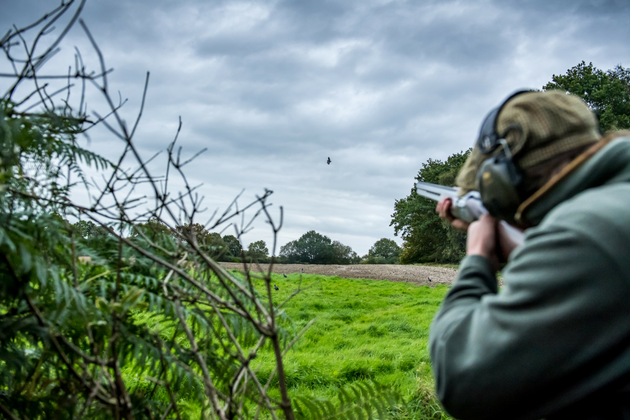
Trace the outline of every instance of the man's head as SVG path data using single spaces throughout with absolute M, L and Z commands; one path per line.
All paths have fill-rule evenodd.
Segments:
M 482 126 L 478 143 L 462 168 L 456 182 L 462 189 L 462 194 L 472 190 L 479 190 L 486 205 L 494 215 L 511 222 L 519 204 L 539 188 L 550 177 L 560 164 L 565 164 L 601 138 L 596 117 L 580 98 L 558 91 L 539 92 L 529 91 L 511 96 L 498 108 L 491 111 Z M 494 132 L 496 138 L 491 135 L 487 137 L 488 132 Z

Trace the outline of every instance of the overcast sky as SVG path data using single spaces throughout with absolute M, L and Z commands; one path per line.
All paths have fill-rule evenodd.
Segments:
M 396 239 L 389 224 L 395 201 L 409 194 L 420 165 L 428 159 L 443 159 L 472 145 L 483 116 L 511 92 L 522 87 L 541 88 L 555 74 L 562 74 L 583 60 L 605 71 L 619 64 L 630 67 L 630 4 L 627 0 L 421 1 L 352 0 L 314 1 L 88 0 L 82 15 L 114 72 L 109 79 L 113 90 L 130 99 L 123 112 L 130 122 L 137 111 L 146 72 L 151 72 L 147 103 L 136 141 L 147 157 L 166 146 L 175 133 L 179 116 L 184 120 L 180 143 L 191 154 L 205 147 L 209 150 L 187 168 L 193 182 L 203 182 L 202 192 L 210 209 L 223 208 L 245 187 L 244 201 L 268 188 L 274 191 L 274 207 L 282 205 L 286 211 L 280 246 L 312 229 L 352 247 L 361 256 L 381 237 Z M 60 3 L 56 0 L 0 0 L 0 29 L 31 22 Z M 63 68 L 73 63 L 73 47 L 78 46 L 93 69 L 98 65 L 78 24 L 62 44 L 63 52 L 48 65 Z M 122 146 L 112 136 L 92 135 L 91 147 L 111 156 Z M 268 227 L 259 224 L 243 242 L 270 238 Z

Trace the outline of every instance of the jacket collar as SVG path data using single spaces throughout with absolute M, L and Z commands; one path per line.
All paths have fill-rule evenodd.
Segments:
M 586 189 L 598 187 L 607 184 L 630 181 L 630 137 L 621 137 L 614 134 L 604 138 L 575 159 L 520 205 L 515 215 L 516 222 L 522 227 L 530 227 L 538 225 L 549 212 L 560 203 L 573 197 Z

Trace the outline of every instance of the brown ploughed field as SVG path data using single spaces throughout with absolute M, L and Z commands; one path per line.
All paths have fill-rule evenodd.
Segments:
M 315 265 L 293 264 L 273 264 L 273 272 L 279 274 L 291 274 L 296 273 L 313 274 L 329 276 L 338 276 L 344 278 L 371 279 L 413 283 L 419 285 L 453 284 L 459 270 L 451 268 L 413 265 L 369 265 L 365 264 L 355 265 Z M 222 267 L 231 270 L 243 270 L 243 265 L 239 263 L 233 263 L 221 262 Z M 255 272 L 260 271 L 257 265 L 250 265 L 249 269 Z M 260 269 L 267 272 L 268 264 L 260 264 Z

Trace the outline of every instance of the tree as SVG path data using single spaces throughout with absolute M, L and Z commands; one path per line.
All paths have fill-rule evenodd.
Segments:
M 349 247 L 337 241 L 333 241 L 328 237 L 311 230 L 298 239 L 290 242 L 281 247 L 280 252 L 280 256 L 284 262 L 291 263 L 326 264 L 356 264 L 360 259 L 356 253 Z
M 297 240 L 289 242 L 280 249 L 280 256 L 284 257 L 291 262 L 297 262 L 313 264 L 327 264 L 332 258 L 332 243 L 331 239 L 312 230 L 304 234 Z
M 93 239 L 97 238 L 101 236 L 107 235 L 107 231 L 100 226 L 98 226 L 91 221 L 82 220 L 72 225 L 78 235 L 85 239 Z
M 407 197 L 395 201 L 395 207 L 390 226 L 394 226 L 395 235 L 402 235 L 403 243 L 400 258 L 401 263 L 429 262 L 444 263 L 459 262 L 465 253 L 465 233 L 456 230 L 447 223 L 441 220 L 435 211 L 436 202 L 419 196 L 413 188 Z M 434 183 L 449 186 L 453 186 L 459 170 L 469 155 L 472 149 L 449 156 L 445 161 L 430 159 L 423 164 L 415 179 L 419 181 Z
M 330 264 L 339 264 L 343 265 L 352 264 L 357 264 L 360 260 L 360 258 L 355 251 L 353 251 L 351 247 L 343 244 L 338 241 L 333 241 L 331 245 L 332 247 L 332 258 Z
M 369 250 L 365 263 L 370 264 L 393 264 L 398 263 L 401 249 L 394 240 L 383 238 L 376 242 Z
M 219 233 L 215 232 L 211 232 L 206 238 L 206 242 L 205 247 L 206 252 L 218 261 L 224 261 L 226 256 L 229 254 L 229 249 L 227 245 L 222 238 Z
M 197 242 L 200 246 L 206 246 L 210 244 L 213 240 L 216 240 L 206 228 L 204 225 L 197 223 L 191 224 L 186 224 L 175 227 L 174 231 L 177 237 L 183 240 L 193 240 Z
M 240 242 L 235 236 L 231 235 L 224 235 L 223 240 L 226 245 L 231 256 L 238 258 L 242 257 L 241 256 L 242 246 Z
M 148 238 L 152 240 L 156 240 L 163 235 L 171 235 L 170 229 L 164 224 L 160 222 L 158 218 L 152 217 L 145 223 L 137 223 L 133 232 L 133 236 L 138 237 L 136 236 L 144 235 Z
M 266 244 L 264 240 L 259 240 L 254 242 L 250 243 L 248 250 L 248 255 L 252 260 L 257 261 L 265 261 L 268 257 L 269 251 Z
M 194 240 L 198 244 L 199 248 L 218 261 L 231 260 L 228 255 L 229 251 L 227 245 L 221 237 L 219 233 L 208 231 L 204 225 L 196 223 L 191 224 L 185 224 L 181 226 L 177 226 L 174 230 L 176 237 L 185 240 Z
M 285 245 L 281 246 L 279 255 L 281 263 L 289 263 L 289 264 L 301 262 L 300 259 L 301 256 L 300 251 L 297 245 L 298 241 L 294 240 L 289 242 Z
M 565 75 L 553 75 L 550 82 L 543 86 L 543 90 L 563 90 L 581 97 L 591 109 L 595 111 L 598 117 L 601 130 L 605 132 L 610 130 L 625 129 L 630 128 L 630 70 L 619 65 L 612 69 L 605 72 L 593 66 L 592 62 L 588 64 L 582 62 L 568 70 Z
M 311 230 L 298 239 L 296 246 L 299 253 L 301 262 L 304 262 L 312 264 L 328 264 L 333 258 L 332 240 L 328 237 Z

